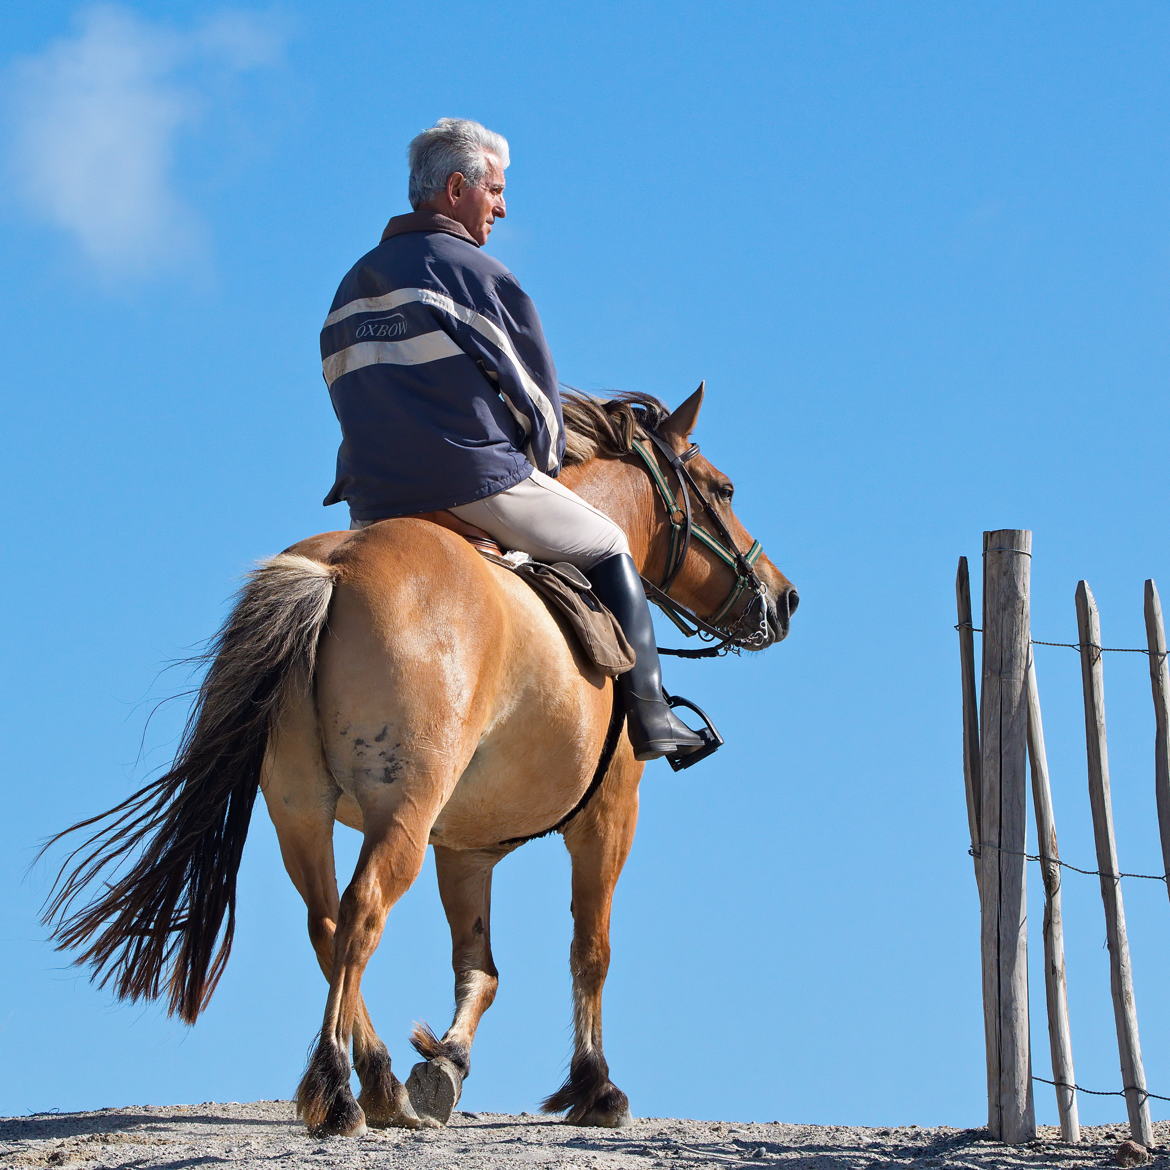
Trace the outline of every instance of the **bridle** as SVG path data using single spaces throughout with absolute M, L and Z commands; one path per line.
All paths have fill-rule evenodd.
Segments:
M 693 477 L 687 465 L 699 452 L 698 444 L 692 444 L 680 455 L 655 431 L 643 425 L 643 438 L 634 438 L 630 448 L 642 460 L 663 503 L 671 529 L 665 572 L 659 584 L 642 577 L 648 599 L 658 606 L 685 636 L 719 642 L 700 650 L 682 650 L 659 647 L 659 652 L 682 657 L 708 657 L 764 647 L 769 637 L 766 600 L 767 588 L 753 568 L 763 548 L 757 539 L 746 553 L 740 551 L 727 527 Z M 705 620 L 668 594 L 685 562 L 693 537 L 735 571 L 735 581 L 725 601 Z M 678 485 L 677 496 L 655 458 L 654 449 L 674 472 Z M 730 627 L 721 624 L 745 594 L 748 600 Z M 695 519 L 691 495 L 701 504 L 703 524 Z

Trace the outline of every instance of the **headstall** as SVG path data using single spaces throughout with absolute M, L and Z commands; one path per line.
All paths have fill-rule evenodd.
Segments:
M 664 505 L 671 530 L 666 566 L 662 581 L 657 584 L 643 577 L 646 593 L 685 636 L 711 641 L 718 640 L 718 644 L 699 650 L 678 650 L 660 647 L 659 652 L 684 657 L 708 657 L 762 647 L 768 640 L 766 587 L 753 568 L 763 549 L 756 539 L 746 553 L 739 550 L 725 523 L 697 484 L 686 464 L 700 451 L 695 443 L 679 455 L 657 432 L 643 426 L 644 438 L 633 439 L 632 450 L 644 463 Z M 668 594 L 688 555 L 692 537 L 735 571 L 736 579 L 725 601 L 705 620 Z M 654 450 L 674 473 L 679 486 L 677 496 L 655 457 Z M 729 627 L 721 624 L 745 594 L 750 595 L 740 614 Z M 701 504 L 703 524 L 695 519 L 691 495 Z

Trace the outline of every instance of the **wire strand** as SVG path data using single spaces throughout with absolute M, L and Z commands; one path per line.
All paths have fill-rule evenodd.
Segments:
M 969 855 L 977 859 L 981 858 L 981 851 L 985 849 L 1005 854 L 1023 857 L 1028 860 L 1056 866 L 1087 876 L 1096 876 L 1118 881 L 1123 878 L 1133 878 L 1166 882 L 1169 875 L 1122 872 L 1116 874 L 1082 868 L 1055 857 L 1047 857 L 1016 850 L 1009 849 L 989 843 L 981 842 L 978 847 L 973 846 L 967 850 Z
M 1170 1101 L 1170 1097 L 1160 1095 L 1134 1086 L 1115 1091 L 1102 1091 L 1088 1089 L 1075 1083 L 1061 1082 L 1033 1075 L 1031 1080 L 1045 1083 L 1058 1088 L 1070 1089 L 1091 1095 L 1102 1096 L 1119 1096 L 1124 1097 L 1131 1092 L 1139 1093 L 1141 1100 L 1139 1104 L 1149 1099 L 1155 1099 L 1163 1101 Z
M 1105 653 L 1131 653 L 1144 654 L 1164 661 L 1170 653 L 1170 650 L 1155 654 L 1147 648 L 1104 647 L 1093 644 L 1071 643 L 1030 639 L 1029 644 L 1034 645 L 1073 649 L 1079 652 L 1086 648 L 1086 645 L 1098 654 Z M 981 634 L 985 631 L 969 622 L 959 622 L 952 627 L 957 631 L 965 629 Z

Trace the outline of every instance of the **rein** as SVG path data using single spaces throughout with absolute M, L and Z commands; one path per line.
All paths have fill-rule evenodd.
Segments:
M 753 568 L 763 548 L 757 539 L 745 554 L 737 548 L 729 530 L 695 480 L 686 464 L 700 451 L 696 443 L 679 455 L 657 432 L 644 427 L 645 439 L 633 439 L 632 450 L 642 460 L 664 505 L 671 529 L 667 563 L 661 583 L 642 578 L 648 599 L 658 606 L 684 635 L 708 641 L 718 640 L 718 644 L 697 650 L 658 648 L 660 654 L 691 658 L 713 657 L 762 645 L 767 639 L 766 587 Z M 668 594 L 687 557 L 693 537 L 735 571 L 735 581 L 726 599 L 709 618 L 703 619 Z M 751 595 L 737 621 L 729 628 L 719 625 L 745 593 Z M 678 495 L 673 491 L 654 454 L 651 445 L 674 472 L 678 483 Z M 692 494 L 702 507 L 705 525 L 695 521 Z
M 648 599 L 659 607 L 684 635 L 718 643 L 696 650 L 657 647 L 659 653 L 689 658 L 715 657 L 761 645 L 767 641 L 766 587 L 753 568 L 763 549 L 756 539 L 746 553 L 740 551 L 728 529 L 694 479 L 686 465 L 700 450 L 694 443 L 679 456 L 656 431 L 642 427 L 647 440 L 633 439 L 631 449 L 641 458 L 664 505 L 671 530 L 666 569 L 662 581 L 657 584 L 641 576 Z M 669 596 L 668 592 L 685 562 L 693 537 L 735 571 L 735 581 L 726 599 L 707 620 Z M 536 833 L 502 841 L 499 846 L 511 848 L 565 828 L 586 807 L 608 774 L 625 720 L 623 704 L 615 684 L 610 722 L 593 777 L 578 803 L 552 827 Z M 666 759 L 674 771 L 682 770 L 713 753 L 724 741 L 705 712 L 685 699 L 667 695 L 665 700 L 672 708 L 682 706 L 694 711 L 706 724 L 707 747 L 683 756 L 669 755 Z M 728 629 L 718 625 L 748 591 L 752 596 L 737 619 Z M 652 444 L 676 475 L 679 487 L 677 497 L 648 444 Z M 692 494 L 701 506 L 707 526 L 695 521 Z M 758 612 L 754 630 L 746 631 L 754 610 Z

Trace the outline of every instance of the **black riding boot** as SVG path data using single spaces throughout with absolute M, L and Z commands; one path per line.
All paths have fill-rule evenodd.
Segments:
M 636 654 L 636 665 L 617 679 L 626 710 L 628 732 L 637 760 L 650 760 L 675 752 L 686 754 L 705 745 L 704 739 L 684 724 L 673 712 L 663 696 L 660 665 L 651 615 L 639 573 L 631 557 L 625 554 L 613 554 L 586 572 L 598 597 L 614 615 Z

